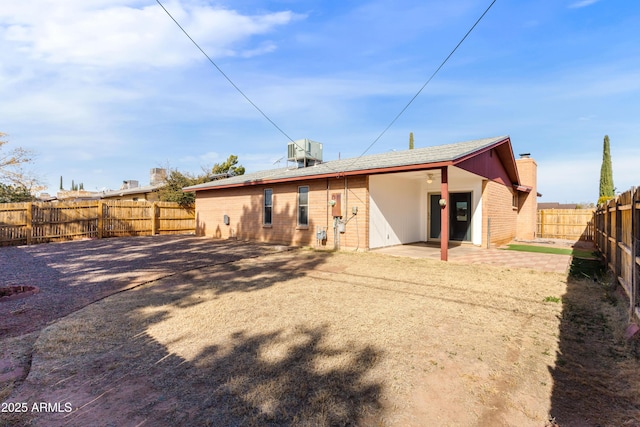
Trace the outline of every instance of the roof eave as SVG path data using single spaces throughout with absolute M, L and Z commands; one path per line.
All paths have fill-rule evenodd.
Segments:
M 424 170 L 437 169 L 446 166 L 453 166 L 453 161 L 441 161 L 439 162 L 426 163 L 380 168 L 374 168 L 350 171 L 325 173 L 273 179 L 260 179 L 231 184 L 210 186 L 203 187 L 197 186 L 192 186 L 183 188 L 183 192 L 192 192 L 230 188 L 247 187 L 249 186 L 274 184 L 286 182 L 302 181 L 329 178 L 338 178 L 351 176 L 368 175 Z

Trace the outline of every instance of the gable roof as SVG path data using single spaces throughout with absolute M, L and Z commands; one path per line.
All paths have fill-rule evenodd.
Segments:
M 431 169 L 452 165 L 494 148 L 500 147 L 500 157 L 503 161 L 510 156 L 510 164 L 505 167 L 513 184 L 519 183 L 509 136 L 494 137 L 450 144 L 376 154 L 354 158 L 329 161 L 311 166 L 300 168 L 282 168 L 266 170 L 186 187 L 182 190 L 192 192 L 212 189 L 236 187 L 330 177 L 336 177 Z

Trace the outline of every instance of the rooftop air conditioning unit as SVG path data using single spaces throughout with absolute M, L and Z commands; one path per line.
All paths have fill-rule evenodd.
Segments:
M 138 188 L 139 186 L 139 181 L 135 180 L 127 180 L 123 181 L 123 184 L 120 189 L 122 190 L 129 189 Z
M 322 143 L 317 142 L 305 139 L 293 141 L 288 143 L 288 153 L 287 157 L 288 161 L 292 161 L 296 162 L 301 166 L 315 165 L 322 162 Z

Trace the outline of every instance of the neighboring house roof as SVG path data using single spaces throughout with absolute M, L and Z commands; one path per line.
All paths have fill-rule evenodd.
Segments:
M 103 192 L 101 196 L 102 198 L 115 197 L 119 197 L 127 195 L 136 194 L 141 194 L 150 193 L 156 191 L 165 185 L 164 181 L 163 183 L 153 185 L 141 186 L 127 189 L 113 190 Z
M 540 202 L 536 205 L 538 210 L 545 209 L 577 209 L 579 205 L 575 204 L 562 204 L 558 202 Z
M 332 177 L 431 169 L 462 163 L 479 154 L 495 148 L 505 167 L 506 174 L 513 185 L 520 185 L 509 137 L 501 136 L 457 143 L 376 154 L 354 158 L 329 161 L 312 166 L 296 168 L 282 168 L 266 170 L 186 187 L 182 190 L 187 192 L 261 184 Z
M 60 190 L 55 197 L 50 197 L 50 200 L 58 200 L 62 201 L 69 200 L 74 200 L 78 201 L 87 200 L 98 200 L 101 196 L 101 192 L 96 192 L 84 190 Z

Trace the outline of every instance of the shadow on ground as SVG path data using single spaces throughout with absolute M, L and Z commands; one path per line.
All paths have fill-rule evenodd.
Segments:
M 2 321 L 0 328 L 0 338 L 16 336 L 40 329 L 51 321 L 65 316 L 104 297 L 128 288 L 169 275 L 195 269 L 273 253 L 277 247 L 270 245 L 251 244 L 234 241 L 225 241 L 189 236 L 144 236 L 46 244 L 30 246 L 0 248 L 0 275 L 2 286 L 19 285 L 37 286 L 41 292 L 28 298 L 0 303 L 0 317 Z
M 199 348 L 200 339 L 190 345 L 191 336 L 214 322 L 201 324 L 194 320 L 185 330 L 171 331 L 177 338 L 162 345 L 149 331 L 169 319 L 177 310 L 183 312 L 203 302 L 206 293 L 209 300 L 234 293 L 253 292 L 296 277 L 324 262 L 331 254 L 306 251 L 279 253 L 255 263 L 245 260 L 238 265 L 232 263 L 173 276 L 153 285 L 110 297 L 58 322 L 37 343 L 33 369 L 27 380 L 9 401 L 42 401 L 71 403 L 74 409 L 71 413 L 23 414 L 6 419 L 9 425 L 83 426 L 87 425 L 222 426 L 280 426 L 299 425 L 320 426 L 377 424 L 381 411 L 382 385 L 366 376 L 382 357 L 381 351 L 371 346 L 347 345 L 340 348 L 326 344 L 330 333 L 326 325 L 291 325 L 264 331 L 252 324 L 236 330 L 229 336 Z M 180 339 L 182 349 L 198 348 L 189 356 L 177 354 L 170 349 Z
M 574 427 L 640 425 L 640 356 L 637 343 L 626 341 L 623 333 L 628 321 L 623 292 L 617 286 L 617 282 L 612 276 L 607 274 L 601 261 L 574 258 L 571 265 L 566 294 L 562 297 L 562 310 L 559 333 L 559 349 L 554 367 L 550 369 L 554 380 L 550 415 L 553 426 Z

